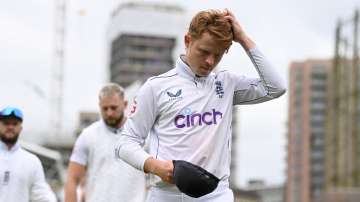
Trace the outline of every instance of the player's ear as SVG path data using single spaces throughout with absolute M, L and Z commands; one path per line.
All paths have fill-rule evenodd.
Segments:
M 186 35 L 185 33 L 184 39 L 185 47 L 188 48 L 189 48 L 191 40 L 191 37 L 188 32 Z

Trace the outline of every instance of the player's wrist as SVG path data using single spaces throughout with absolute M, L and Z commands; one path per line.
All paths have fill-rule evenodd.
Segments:
M 156 169 L 157 171 L 156 166 L 157 168 L 156 163 L 156 159 L 152 158 L 154 157 L 150 157 L 145 161 L 144 166 L 144 172 L 147 173 L 156 174 Z

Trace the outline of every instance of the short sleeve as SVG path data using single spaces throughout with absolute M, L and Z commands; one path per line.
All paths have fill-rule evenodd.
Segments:
M 84 132 L 82 132 L 76 141 L 76 142 L 73 149 L 72 154 L 70 158 L 70 161 L 75 162 L 84 166 L 86 165 L 88 161 L 89 151 L 89 147 L 88 142 L 86 136 L 87 134 L 85 130 Z

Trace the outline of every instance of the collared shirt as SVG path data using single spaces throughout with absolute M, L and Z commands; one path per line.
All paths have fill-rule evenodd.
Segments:
M 121 160 L 115 162 L 115 157 L 114 146 L 120 136 L 120 132 L 123 128 L 117 129 L 107 126 L 103 120 L 99 120 L 83 130 L 76 142 L 71 156 L 70 161 L 86 166 L 85 193 L 87 202 L 115 202 L 120 201 L 143 202 L 145 197 L 145 175 L 141 172 L 135 169 Z
M 10 150 L 9 150 L 6 144 L 0 141 L 0 202 L 27 202 L 31 201 L 38 202 L 55 202 L 56 199 L 54 194 L 45 180 L 43 168 L 39 159 L 34 155 L 27 151 L 22 149 L 17 142 Z
M 123 128 L 116 128 L 106 125 L 106 126 L 108 129 L 109 130 L 113 133 L 116 134 L 120 134 Z
M 212 73 L 205 77 L 197 77 L 191 69 L 180 57 L 177 61 L 175 68 L 161 75 L 148 79 L 138 92 L 133 110 L 124 126 L 123 132 L 117 146 L 117 153 L 120 158 L 142 171 L 145 160 L 151 156 L 161 160 L 185 160 L 204 168 L 226 182 L 230 174 L 232 106 L 237 105 L 254 104 L 264 102 L 278 97 L 285 93 L 285 88 L 282 81 L 261 52 L 256 48 L 250 50 L 248 54 L 260 78 L 250 78 L 223 71 Z M 149 133 L 149 153 L 141 149 Z M 152 184 L 159 187 L 165 186 L 158 177 L 154 177 Z

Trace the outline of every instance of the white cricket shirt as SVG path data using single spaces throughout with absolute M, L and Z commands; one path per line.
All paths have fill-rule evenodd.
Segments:
M 3 202 L 55 202 L 56 200 L 55 196 L 50 187 L 45 180 L 43 168 L 39 159 L 33 154 L 21 148 L 17 142 L 9 151 L 5 143 L 0 140 L 0 201 Z
M 200 166 L 204 168 L 226 182 L 230 174 L 231 140 L 232 105 L 254 104 L 264 102 L 279 97 L 286 91 L 282 81 L 261 52 L 256 48 L 250 50 L 248 54 L 259 74 L 259 78 L 249 78 L 231 73 L 227 71 L 221 71 L 217 73 L 212 73 L 206 77 L 197 77 L 190 68 L 180 57 L 177 61 L 175 68 L 161 75 L 148 79 L 139 91 L 132 108 L 132 112 L 127 121 L 116 149 L 117 156 L 142 171 L 145 160 L 151 156 L 163 160 L 185 160 Z M 152 184 L 159 187 L 164 186 L 173 186 L 162 183 L 159 177 L 154 177 Z M 142 147 L 149 133 L 149 153 L 145 152 Z
M 143 202 L 145 197 L 145 177 L 144 173 L 137 170 L 121 160 L 116 160 L 115 157 L 114 147 L 120 136 L 121 128 L 117 131 L 107 126 L 102 119 L 85 128 L 76 141 L 70 161 L 86 166 L 85 193 L 87 202 L 105 202 L 120 201 Z

